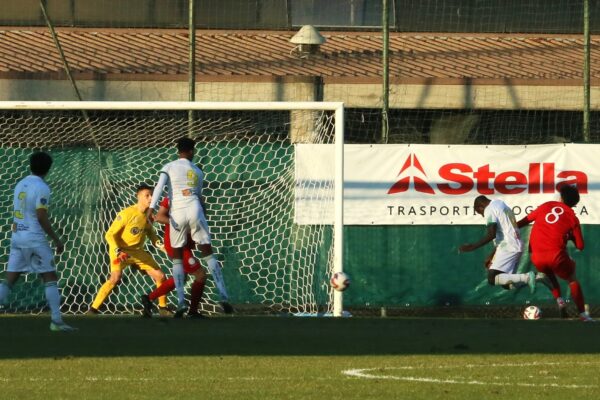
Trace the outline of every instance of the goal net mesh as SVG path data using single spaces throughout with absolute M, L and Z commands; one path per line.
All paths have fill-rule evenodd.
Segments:
M 10 247 L 10 228 L 12 221 L 12 192 L 17 181 L 29 174 L 28 158 L 34 150 L 46 150 L 54 157 L 54 164 L 46 179 L 52 190 L 50 216 L 56 230 L 66 243 L 66 250 L 57 260 L 64 311 L 75 314 L 85 312 L 99 288 L 109 275 L 110 269 L 105 233 L 118 211 L 136 203 L 135 187 L 142 182 L 154 185 L 162 165 L 177 158 L 174 142 L 181 137 L 188 136 L 197 140 L 195 160 L 205 172 L 204 199 L 215 252 L 222 265 L 231 301 L 238 306 L 273 312 L 317 312 L 331 309 L 331 295 L 328 283 L 332 265 L 333 229 L 331 225 L 298 225 L 294 219 L 294 202 L 296 189 L 294 150 L 296 143 L 334 143 L 334 113 L 330 111 L 198 111 L 190 118 L 187 111 L 86 111 L 0 110 L 0 149 L 3 167 L 0 171 L 0 221 L 3 227 L 0 239 L 0 260 L 6 265 Z M 100 311 L 107 313 L 132 313 L 140 310 L 139 296 L 155 287 L 151 277 L 126 267 L 121 282 L 106 300 Z M 5 307 L 14 312 L 41 312 L 45 306 L 42 282 L 31 273 L 16 285 Z M 333 207 L 332 182 L 303 182 L 302 194 L 325 197 L 318 201 L 324 207 Z M 221 312 L 218 293 L 209 274 L 201 310 L 207 313 Z M 148 241 L 146 247 L 166 273 L 170 277 L 170 261 Z M 161 236 L 163 227 L 155 225 Z

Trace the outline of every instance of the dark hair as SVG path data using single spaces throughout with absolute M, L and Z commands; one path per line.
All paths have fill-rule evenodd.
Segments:
M 137 186 L 136 190 L 136 194 L 138 194 L 142 191 L 144 190 L 148 190 L 152 192 L 153 191 L 153 187 L 150 186 L 145 183 L 141 183 L 141 184 Z
M 578 204 L 580 199 L 580 195 L 576 186 L 569 185 L 565 184 L 566 185 L 561 186 L 559 190 L 561 197 L 562 201 L 569 207 L 573 207 Z
M 184 137 L 177 140 L 177 148 L 178 152 L 189 152 L 194 150 L 195 145 L 195 141 L 193 139 L 186 137 Z
M 487 204 L 491 201 L 487 197 L 483 195 L 480 195 L 476 197 L 474 201 L 474 207 L 477 207 L 484 204 Z
M 52 157 L 48 153 L 39 151 L 41 152 L 36 152 L 31 155 L 29 160 L 30 162 L 30 166 L 31 172 L 35 175 L 39 176 L 43 176 L 47 174 L 51 167 L 53 162 Z

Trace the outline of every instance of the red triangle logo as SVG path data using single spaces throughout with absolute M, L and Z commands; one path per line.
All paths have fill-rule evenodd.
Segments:
M 422 178 L 414 176 L 407 176 L 400 179 L 390 187 L 387 194 L 394 194 L 408 191 L 410 185 L 411 177 L 413 180 L 413 186 L 416 191 L 429 194 L 435 194 L 435 192 L 431 186 Z M 403 165 L 398 175 L 400 175 L 411 166 L 413 166 L 422 173 L 426 179 L 427 175 L 424 170 L 416 155 L 410 154 Z

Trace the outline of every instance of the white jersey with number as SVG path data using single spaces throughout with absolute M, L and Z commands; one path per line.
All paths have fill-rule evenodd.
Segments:
M 21 248 L 30 248 L 42 246 L 46 246 L 48 243 L 46 236 L 39 222 L 37 215 L 37 209 L 43 208 L 47 209 L 50 201 L 50 188 L 41 177 L 34 175 L 30 175 L 18 182 L 14 190 L 13 211 L 13 224 L 12 245 Z
M 508 205 L 501 200 L 496 199 L 491 201 L 485 209 L 484 216 L 487 225 L 496 224 L 496 236 L 494 240 L 494 243 L 498 251 L 519 252 L 523 252 L 523 244 L 520 237 L 520 233 L 514 214 Z
M 201 169 L 185 158 L 181 158 L 165 165 L 161 171 L 161 174 L 166 174 L 168 178 L 167 183 L 170 202 L 171 212 L 190 207 L 195 206 L 200 203 L 204 175 Z

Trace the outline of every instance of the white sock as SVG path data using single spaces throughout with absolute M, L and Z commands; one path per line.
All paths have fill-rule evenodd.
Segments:
M 5 282 L 1 282 L 3 283 L 0 283 L 0 305 L 1 305 L 5 304 L 11 291 L 11 287 Z
M 173 276 L 177 294 L 178 300 L 178 308 L 184 308 L 186 303 L 185 302 L 185 272 L 184 274 L 183 264 L 181 259 L 173 259 Z
M 63 322 L 60 309 L 60 295 L 56 281 L 45 282 L 45 296 L 48 304 L 50 308 L 51 318 L 52 321 L 59 324 Z
M 207 265 L 208 269 L 209 269 L 212 276 L 215 284 L 220 294 L 221 300 L 225 302 L 229 300 L 223 277 L 221 269 L 219 263 L 213 255 L 209 255 L 211 256 L 204 257 L 203 260 Z
M 527 274 L 513 274 L 503 273 L 495 276 L 495 284 L 500 286 L 508 284 L 512 282 L 516 286 L 522 286 L 522 284 L 526 284 L 528 282 L 529 278 Z

